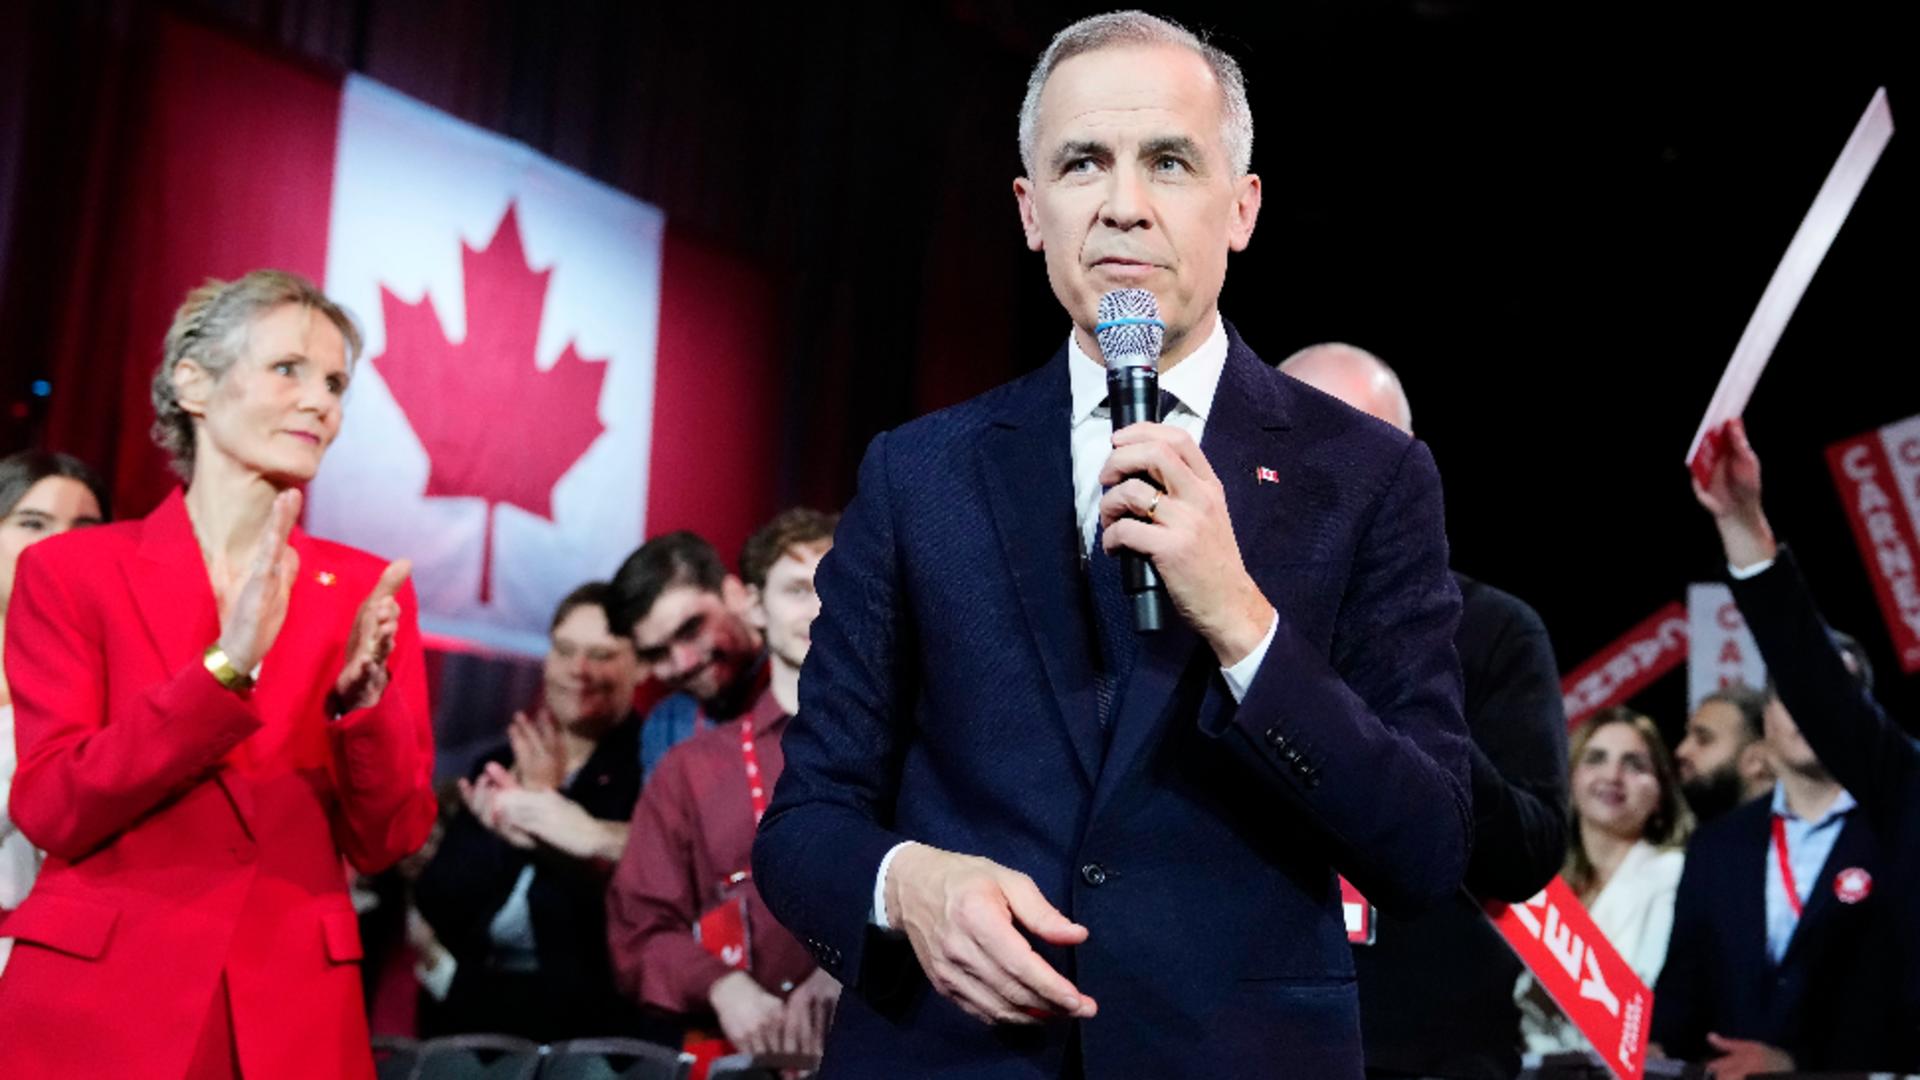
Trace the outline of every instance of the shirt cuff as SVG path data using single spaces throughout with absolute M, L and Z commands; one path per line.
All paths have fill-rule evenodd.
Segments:
M 1775 562 L 1775 558 L 1768 558 L 1744 567 L 1738 567 L 1728 563 L 1728 570 L 1731 577 L 1735 580 L 1746 580 L 1756 576 L 1771 568 Z
M 1237 704 L 1243 700 L 1263 660 L 1276 636 L 1278 621 L 1278 611 L 1262 640 L 1248 655 L 1230 667 L 1223 667 L 1221 671 L 1228 688 Z
M 913 841 L 903 841 L 893 846 L 883 857 L 877 870 L 873 892 L 872 907 L 870 913 L 870 923 L 884 931 L 890 931 L 894 929 L 887 920 L 885 898 L 885 885 L 890 866 L 896 855 Z

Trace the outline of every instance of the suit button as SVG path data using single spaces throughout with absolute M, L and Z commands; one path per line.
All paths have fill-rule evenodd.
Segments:
M 1276 749 L 1284 749 L 1288 742 L 1277 726 L 1265 730 L 1264 736 L 1267 742 Z
M 1103 866 L 1096 862 L 1090 862 L 1082 866 L 1080 873 L 1083 880 L 1089 886 L 1098 887 L 1106 883 L 1108 876 L 1107 872 Z

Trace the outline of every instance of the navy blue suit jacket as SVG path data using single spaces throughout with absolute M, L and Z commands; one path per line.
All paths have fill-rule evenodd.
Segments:
M 1146 638 L 1108 730 L 1100 725 L 1071 482 L 1067 350 L 1032 375 L 876 438 L 818 580 L 823 605 L 786 742 L 787 766 L 756 843 L 754 871 L 770 908 L 848 988 L 827 1046 L 825 1077 L 1056 1077 L 1076 1036 L 1085 1076 L 1359 1077 L 1358 1009 L 1334 872 L 1343 872 L 1386 911 L 1413 911 L 1450 896 L 1461 884 L 1472 834 L 1461 677 L 1452 642 L 1461 602 L 1448 566 L 1439 478 L 1422 444 L 1268 367 L 1230 331 L 1231 346 L 1201 445 L 1222 483 L 1246 568 L 1279 613 L 1276 636 L 1243 701 L 1236 705 L 1210 649 L 1184 623 Z M 931 990 L 905 944 L 868 926 L 876 871 L 885 852 L 905 838 L 988 858 L 1031 875 L 1051 903 L 1091 930 L 1085 945 L 1040 951 L 1101 1004 L 1097 1019 L 1018 1028 L 986 1027 Z

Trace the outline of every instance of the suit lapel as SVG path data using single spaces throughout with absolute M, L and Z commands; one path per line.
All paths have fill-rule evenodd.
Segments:
M 198 659 L 204 648 L 218 638 L 220 626 L 210 581 L 179 488 L 143 521 L 137 559 L 123 564 L 145 628 L 168 673 L 176 672 Z
M 1257 467 L 1278 465 L 1279 434 L 1289 426 L 1285 405 L 1266 366 L 1228 324 L 1229 349 L 1202 436 L 1201 449 L 1221 481 L 1244 564 L 1257 582 L 1268 555 L 1257 542 L 1266 519 L 1278 509 L 1267 496 L 1279 489 L 1260 485 Z M 1216 711 L 1233 703 L 1211 651 L 1184 620 L 1177 620 L 1161 632 L 1142 636 L 1139 656 L 1120 702 L 1093 807 L 1096 816 L 1171 717 L 1183 676 L 1192 672 L 1202 678 L 1201 711 Z
M 142 523 L 142 535 L 137 558 L 123 565 L 145 628 L 169 676 L 199 661 L 205 648 L 219 638 L 221 626 L 211 582 L 185 506 L 183 492 L 177 488 Z M 249 784 L 228 764 L 216 771 L 215 778 L 225 792 L 244 831 L 253 839 L 254 802 Z
M 1104 742 L 1097 714 L 1092 657 L 1074 506 L 1069 422 L 1071 406 L 1064 346 L 1047 366 L 1030 377 L 1037 385 L 1008 393 L 1008 405 L 985 436 L 976 455 L 993 520 L 1028 627 L 1050 683 L 1062 719 L 1088 784 L 1100 773 Z
M 1836 876 L 1846 868 L 1866 865 L 1873 862 L 1870 837 L 1857 807 L 1848 814 L 1835 843 L 1811 887 L 1800 918 L 1797 923 L 1781 962 L 1783 968 L 1793 963 L 1804 949 L 1814 947 L 1827 930 L 1829 922 L 1840 902 L 1833 889 Z

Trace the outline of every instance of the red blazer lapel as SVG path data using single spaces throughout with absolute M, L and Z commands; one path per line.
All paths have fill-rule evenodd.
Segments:
M 177 488 L 142 522 L 138 558 L 121 564 L 147 632 L 168 673 L 199 660 L 202 651 L 219 637 L 220 625 L 210 580 L 186 511 L 182 491 Z

